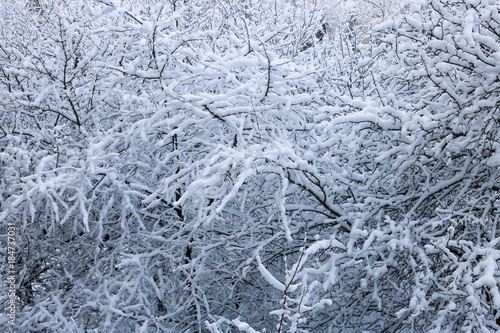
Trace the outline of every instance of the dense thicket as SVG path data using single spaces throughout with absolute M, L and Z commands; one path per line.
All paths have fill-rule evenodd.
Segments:
M 37 332 L 486 332 L 500 330 L 499 259 L 500 134 L 500 2 L 496 0 L 434 0 L 412 7 L 408 15 L 380 25 L 366 44 L 329 35 L 328 16 L 312 3 L 277 1 L 137 1 L 76 1 L 2 2 L 0 8 L 0 221 L 17 223 L 19 316 L 13 329 L 0 313 L 0 326 L 6 330 Z M 2 292 L 0 303 L 5 307 L 9 298 Z

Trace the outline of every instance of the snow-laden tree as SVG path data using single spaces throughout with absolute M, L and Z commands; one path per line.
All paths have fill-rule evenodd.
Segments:
M 280 282 L 260 267 L 270 284 L 283 291 L 282 307 L 275 312 L 279 318 L 278 330 L 345 331 L 395 332 L 404 331 L 454 332 L 460 330 L 471 332 L 491 332 L 499 329 L 498 299 L 499 263 L 498 203 L 499 177 L 498 88 L 499 2 L 434 2 L 413 9 L 413 13 L 403 19 L 382 26 L 381 44 L 372 48 L 371 56 L 355 64 L 344 82 L 344 95 L 332 88 L 336 100 L 325 102 L 333 104 L 319 109 L 314 122 L 315 144 L 309 145 L 317 172 L 296 181 L 292 172 L 288 180 L 306 191 L 331 214 L 320 222 L 321 232 L 309 229 L 319 240 L 305 243 Z
M 204 320 L 214 321 L 218 315 L 234 319 L 241 314 L 258 326 L 274 327 L 267 314 L 275 308 L 271 297 L 280 298 L 280 293 L 264 283 L 254 259 L 260 256 L 270 271 L 280 273 L 284 250 L 294 254 L 293 236 L 304 229 L 303 225 L 288 221 L 286 199 L 289 194 L 287 168 L 307 152 L 307 125 L 314 117 L 312 105 L 321 103 L 315 66 L 315 33 L 321 28 L 316 9 L 300 11 L 283 2 L 264 8 L 262 4 L 249 2 L 243 7 L 227 1 L 211 8 L 202 2 L 187 5 L 145 4 L 141 8 L 100 1 L 89 4 L 79 2 L 45 3 L 35 8 L 10 3 L 3 6 L 4 20 L 13 19 L 2 49 L 4 123 L 2 209 L 2 221 L 17 221 L 19 228 L 19 304 L 24 316 L 18 320 L 19 329 L 62 331 L 136 331 L 205 329 Z M 32 21 L 27 32 L 15 30 L 17 23 L 15 12 Z
M 498 231 L 499 163 L 499 69 L 500 21 L 498 1 L 433 1 L 419 8 L 395 25 L 395 33 L 388 35 L 386 40 L 391 46 L 388 56 L 396 60 L 376 81 L 387 82 L 382 86 L 389 86 L 391 93 L 380 99 L 389 109 L 407 109 L 404 114 L 389 116 L 397 122 L 397 118 L 402 119 L 401 131 L 396 140 L 402 142 L 380 156 L 392 161 L 393 177 L 388 178 L 390 200 L 396 204 L 396 216 L 402 216 L 398 210 L 404 209 L 404 219 L 417 225 L 408 229 L 418 231 L 414 244 L 420 248 L 419 258 L 426 258 L 425 271 L 415 276 L 412 298 L 406 311 L 411 311 L 409 321 L 414 328 L 420 325 L 436 332 L 461 330 L 477 332 L 497 330 L 499 301 L 498 282 L 499 236 Z
M 19 313 L 16 330 L 56 332 L 257 332 L 343 332 L 454 331 L 487 332 L 498 329 L 498 203 L 500 152 L 498 128 L 499 1 L 433 1 L 415 8 L 407 17 L 380 26 L 375 45 L 351 47 L 353 40 L 329 41 L 321 36 L 325 15 L 312 2 L 206 1 L 98 1 L 39 2 L 36 7 L 17 2 L 1 4 L 0 75 L 0 165 L 1 221 L 18 223 Z M 0 325 L 9 329 L 5 316 L 0 318 Z
M 333 106 L 323 108 L 315 122 L 317 144 L 309 146 L 316 155 L 315 166 L 323 166 L 316 177 L 298 183 L 310 190 L 316 186 L 316 196 L 326 203 L 338 202 L 341 209 L 334 225 L 321 224 L 330 236 L 304 247 L 300 258 L 289 271 L 288 285 L 299 284 L 297 295 L 289 300 L 290 308 L 284 307 L 284 318 L 290 318 L 291 329 L 299 314 L 302 300 L 315 298 L 319 305 L 327 296 L 333 303 L 321 314 L 306 319 L 312 330 L 354 331 L 360 329 L 376 332 L 416 331 L 453 332 L 460 330 L 471 332 L 487 332 L 499 330 L 498 285 L 499 235 L 498 231 L 499 149 L 499 79 L 499 2 L 433 1 L 427 5 L 417 7 L 404 19 L 381 26 L 383 43 L 373 49 L 371 58 L 356 63 L 357 83 Z M 314 264 L 303 264 L 309 258 L 314 258 Z M 347 227 L 340 225 L 340 221 L 347 221 Z

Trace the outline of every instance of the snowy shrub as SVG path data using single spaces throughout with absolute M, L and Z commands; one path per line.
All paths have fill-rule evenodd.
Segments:
M 500 155 L 499 124 L 500 18 L 498 1 L 432 1 L 413 6 L 408 15 L 379 25 L 372 44 L 322 38 L 327 15 L 315 3 L 278 1 L 86 1 L 39 1 L 28 6 L 19 0 L 0 4 L 0 221 L 18 224 L 18 314 L 15 330 L 54 332 L 490 332 L 500 329 L 498 200 Z M 0 305 L 9 301 L 2 293 Z M 2 316 L 1 326 L 10 329 Z

